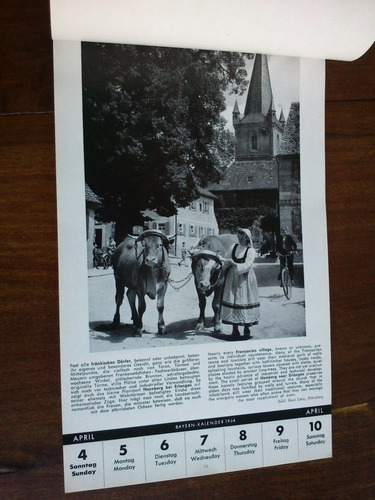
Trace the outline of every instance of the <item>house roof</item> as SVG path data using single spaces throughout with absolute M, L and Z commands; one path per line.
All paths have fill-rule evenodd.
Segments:
M 101 205 L 101 203 L 100 199 L 91 189 L 87 184 L 86 182 L 85 185 L 85 196 L 86 202 L 89 202 L 97 205 Z
M 251 161 L 236 161 L 229 166 L 226 170 L 223 179 L 218 183 L 210 185 L 209 189 L 214 192 L 219 191 L 258 190 L 259 189 L 278 189 L 278 169 L 276 160 L 253 160 Z
M 198 187 L 198 191 L 200 196 L 203 196 L 208 198 L 215 199 L 217 198 L 212 192 L 207 189 L 202 188 Z
M 280 150 L 279 155 L 299 154 L 300 150 L 300 138 L 299 115 L 299 102 L 292 102 L 288 118 L 285 127 L 282 140 L 280 146 Z
M 156 211 L 147 209 L 143 211 L 142 210 L 142 215 L 151 219 L 152 220 L 158 220 L 158 222 L 165 222 L 169 220 L 169 217 L 160 216 Z M 203 188 L 197 187 L 200 196 L 213 199 L 217 199 L 217 197 L 212 193 L 208 190 Z
M 141 212 L 143 216 L 152 220 L 158 220 L 158 222 L 167 222 L 169 219 L 169 217 L 161 216 L 155 211 L 147 209 Z

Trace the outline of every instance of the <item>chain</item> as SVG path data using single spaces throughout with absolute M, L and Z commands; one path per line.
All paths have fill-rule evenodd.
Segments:
M 176 291 L 178 291 L 186 285 L 191 279 L 193 275 L 193 273 L 191 273 L 181 280 L 173 280 L 169 278 L 168 277 L 168 282 L 172 288 Z M 180 286 L 179 287 L 174 285 L 173 283 L 182 283 L 182 282 L 184 283 Z
M 169 277 L 169 282 L 176 283 L 180 283 L 186 280 L 191 278 L 193 274 L 192 272 L 190 273 L 184 278 L 180 280 L 173 280 L 170 278 Z

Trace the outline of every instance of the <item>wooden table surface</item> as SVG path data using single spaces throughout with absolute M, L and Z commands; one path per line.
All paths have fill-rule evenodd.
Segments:
M 1 48 L 2 96 L 0 103 L 1 148 L 0 189 L 1 244 L 0 249 L 1 306 L 0 467 L 0 499 L 51 499 L 63 497 L 63 481 L 60 402 L 58 293 L 52 54 L 48 0 L 13 0 L 3 5 L 0 14 L 3 34 Z M 375 44 L 363 57 L 352 63 L 327 61 L 326 122 L 326 191 L 329 247 L 333 392 L 333 459 L 196 478 L 75 494 L 71 498 L 185 499 L 197 498 L 234 499 L 257 498 L 375 498 L 374 385 L 375 320 L 374 297 L 375 254 L 374 249 L 375 221 Z

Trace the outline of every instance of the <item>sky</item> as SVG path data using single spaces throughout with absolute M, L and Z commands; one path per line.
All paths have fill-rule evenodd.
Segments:
M 278 119 L 282 108 L 286 121 L 288 116 L 291 102 L 299 101 L 299 75 L 300 59 L 294 57 L 272 56 L 268 56 L 268 63 L 272 90 L 277 117 Z M 242 96 L 226 94 L 227 109 L 221 114 L 227 121 L 225 127 L 234 132 L 232 125 L 232 113 L 236 98 L 239 106 L 240 113 L 243 115 L 248 91 L 248 87 L 246 91 Z M 247 79 L 250 82 L 254 61 L 256 59 L 246 60 L 246 69 L 248 74 Z

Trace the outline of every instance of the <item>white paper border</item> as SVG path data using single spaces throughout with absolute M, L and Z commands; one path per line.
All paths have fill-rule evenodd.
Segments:
M 209 0 L 51 0 L 51 14 L 52 36 L 54 40 L 94 41 L 175 47 L 251 52 L 302 57 L 350 60 L 360 57 L 373 43 L 375 31 L 375 0 L 233 0 L 229 1 Z
M 61 355 L 63 425 L 64 433 L 70 433 L 118 427 L 125 416 L 117 414 L 89 415 L 70 411 L 70 363 L 75 362 L 132 358 L 135 354 L 130 351 L 118 351 L 95 353 L 89 353 L 87 256 L 86 249 L 86 225 L 83 142 L 81 68 L 81 43 L 56 41 L 54 45 L 56 140 L 58 221 Z M 264 347 L 323 344 L 324 399 L 319 404 L 331 404 L 330 363 L 330 332 L 327 241 L 325 203 L 324 126 L 324 60 L 301 60 L 301 86 L 301 187 L 306 313 L 306 337 L 261 340 Z M 195 407 L 183 409 L 184 419 L 207 418 L 223 414 L 223 403 L 203 405 L 199 402 L 199 413 Z M 126 413 L 126 423 L 128 427 L 148 424 L 151 413 L 143 412 Z M 201 352 L 204 366 L 205 353 L 213 349 L 212 345 L 201 345 L 174 347 L 173 353 L 185 353 Z M 275 410 L 275 401 L 259 401 L 251 404 L 251 413 Z M 173 421 L 177 418 L 167 409 L 161 409 L 153 423 Z M 160 350 L 154 349 L 136 350 L 136 356 L 141 357 L 160 355 Z M 224 414 L 238 413 L 241 406 L 234 403 L 233 411 L 227 402 Z M 299 408 L 299 403 L 278 405 L 276 409 Z M 228 350 L 228 344 L 215 345 L 215 351 Z M 164 348 L 162 353 L 168 353 L 168 348 Z

